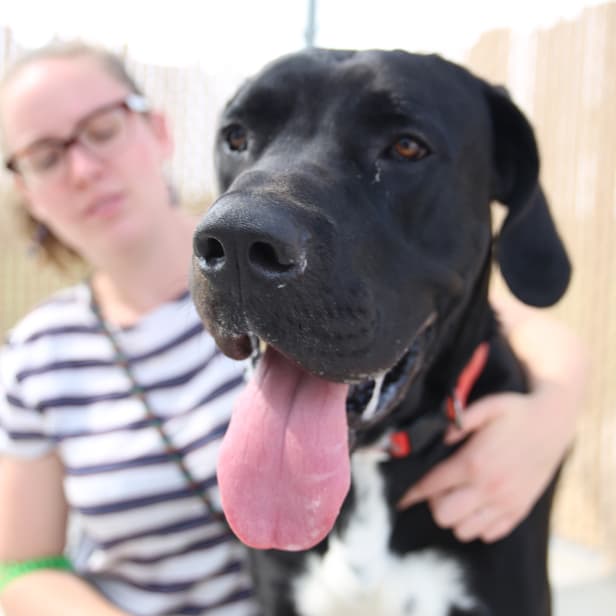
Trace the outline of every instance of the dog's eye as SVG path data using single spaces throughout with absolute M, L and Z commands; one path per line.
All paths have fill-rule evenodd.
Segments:
M 224 136 L 229 149 L 235 152 L 242 152 L 246 150 L 248 145 L 248 138 L 246 130 L 242 126 L 235 124 L 227 128 L 224 132 Z
M 408 136 L 404 136 L 400 138 L 392 145 L 390 150 L 393 157 L 399 160 L 417 161 L 426 157 L 429 153 L 428 148 L 416 139 Z

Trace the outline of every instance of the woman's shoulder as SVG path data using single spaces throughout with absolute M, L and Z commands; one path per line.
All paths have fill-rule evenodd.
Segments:
M 89 299 L 88 290 L 85 284 L 80 283 L 60 290 L 56 292 L 30 310 L 25 316 L 10 329 L 6 337 L 6 344 L 10 347 L 27 345 L 48 335 L 83 329 L 91 328 L 95 325 L 89 307 Z

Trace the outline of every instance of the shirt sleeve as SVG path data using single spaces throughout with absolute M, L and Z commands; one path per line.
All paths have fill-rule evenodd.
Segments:
M 0 455 L 8 455 L 25 458 L 33 458 L 40 457 L 52 451 L 55 447 L 54 441 L 46 435 L 45 424 L 45 418 L 43 412 L 27 402 L 27 394 L 24 390 L 19 376 L 22 369 L 24 350 L 20 345 L 11 345 L 7 343 L 0 351 Z

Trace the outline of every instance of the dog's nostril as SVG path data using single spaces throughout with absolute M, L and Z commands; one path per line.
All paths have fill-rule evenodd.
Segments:
M 207 263 L 211 265 L 215 265 L 224 261 L 225 255 L 224 248 L 221 242 L 220 242 L 214 238 L 208 238 L 206 245 L 206 250 L 204 256 Z
M 249 259 L 251 263 L 257 266 L 262 270 L 272 273 L 283 273 L 289 271 L 295 264 L 293 260 L 282 257 L 271 244 L 259 241 L 252 244 L 249 251 Z
M 203 239 L 196 244 L 196 253 L 204 260 L 207 265 L 212 267 L 223 263 L 225 259 L 225 252 L 222 243 L 213 237 L 209 237 Z

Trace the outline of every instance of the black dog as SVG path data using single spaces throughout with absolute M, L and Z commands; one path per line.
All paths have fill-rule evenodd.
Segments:
M 193 291 L 199 312 L 224 353 L 236 358 L 252 356 L 257 368 L 235 411 L 220 454 L 219 480 L 225 513 L 233 529 L 254 551 L 256 585 L 266 615 L 447 615 L 540 616 L 550 614 L 550 595 L 546 569 L 546 543 L 554 481 L 525 520 L 507 538 L 493 544 L 457 542 L 452 533 L 436 526 L 425 504 L 400 512 L 394 505 L 409 485 L 452 451 L 441 440 L 448 421 L 455 420 L 467 392 L 471 400 L 499 390 L 526 391 L 526 374 L 500 332 L 487 298 L 493 251 L 509 287 L 523 302 L 544 307 L 559 299 L 569 283 L 569 264 L 538 184 L 538 154 L 531 127 L 501 89 L 493 88 L 465 70 L 438 57 L 395 52 L 310 50 L 278 60 L 238 91 L 223 114 L 216 152 L 222 194 L 201 222 L 195 236 Z M 493 199 L 505 204 L 509 211 L 494 250 L 489 210 Z

